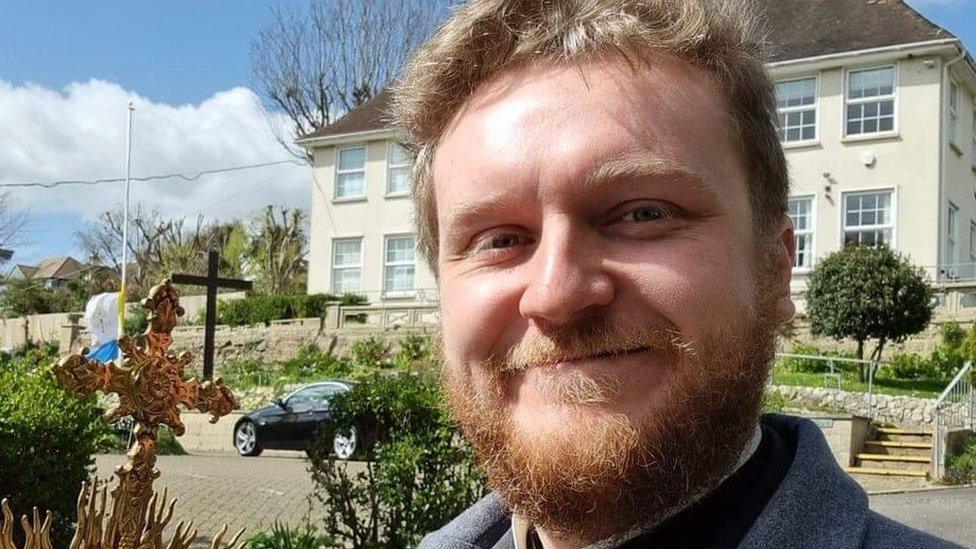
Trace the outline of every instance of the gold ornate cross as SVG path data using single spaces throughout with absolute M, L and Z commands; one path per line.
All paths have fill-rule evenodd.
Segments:
M 121 365 L 100 362 L 86 358 L 87 350 L 62 358 L 54 368 L 57 378 L 76 395 L 85 396 L 97 391 L 117 394 L 119 402 L 105 414 L 109 422 L 131 414 L 135 424 L 135 442 L 128 452 L 126 462 L 115 470 L 120 482 L 112 492 L 112 512 L 104 529 L 101 522 L 105 512 L 105 494 L 103 489 L 100 509 L 96 509 L 97 486 L 84 487 L 79 498 L 79 523 L 71 545 L 72 549 L 104 548 L 159 549 L 164 547 L 161 533 L 172 514 L 172 501 L 165 514 L 166 495 L 158 505 L 152 484 L 160 473 L 155 469 L 157 432 L 158 425 L 168 425 L 178 437 L 185 431 L 180 415 L 179 405 L 211 414 L 211 423 L 238 407 L 235 397 L 219 378 L 214 381 L 183 380 L 185 368 L 193 359 L 187 350 L 176 356 L 169 352 L 173 329 L 184 312 L 170 281 L 166 280 L 151 289 L 142 306 L 149 310 L 145 344 L 139 345 L 126 335 L 119 340 L 123 359 Z M 176 535 L 167 547 L 171 549 L 186 549 L 196 535 L 180 522 Z M 237 547 L 243 529 L 231 541 L 227 547 Z M 215 538 L 212 547 L 218 547 L 227 525 Z

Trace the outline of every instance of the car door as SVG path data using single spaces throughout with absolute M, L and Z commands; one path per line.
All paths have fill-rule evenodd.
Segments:
M 285 401 L 286 411 L 280 423 L 281 444 L 283 448 L 294 449 L 304 449 L 308 441 L 307 426 L 310 419 L 313 415 L 318 402 L 322 400 L 322 395 L 330 390 L 329 384 L 313 384 L 296 391 Z
M 329 402 L 334 395 L 347 390 L 344 385 L 337 383 L 323 383 L 318 392 L 312 395 L 313 399 L 299 416 L 296 428 L 299 444 L 306 449 L 312 442 L 320 425 L 330 417 L 329 410 Z

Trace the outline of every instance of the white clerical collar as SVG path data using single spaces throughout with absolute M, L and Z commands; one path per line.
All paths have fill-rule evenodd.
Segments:
M 638 526 L 620 535 L 613 536 L 586 546 L 582 549 L 611 549 L 621 545 L 656 526 L 656 524 L 650 527 Z M 741 453 L 735 466 L 716 486 L 720 485 L 733 474 L 739 470 L 754 454 L 760 445 L 762 437 L 762 430 L 757 424 L 752 436 Z M 532 529 L 529 521 L 513 513 L 512 518 L 512 530 L 515 549 L 530 549 L 529 538 L 529 533 Z M 701 494 L 699 499 L 705 495 Z

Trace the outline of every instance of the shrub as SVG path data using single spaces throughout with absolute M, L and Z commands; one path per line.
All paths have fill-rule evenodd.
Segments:
M 945 322 L 939 326 L 940 339 L 943 344 L 951 348 L 956 349 L 960 348 L 964 341 L 968 333 L 956 322 Z
M 336 397 L 331 403 L 332 421 L 323 426 L 309 454 L 316 496 L 325 508 L 325 531 L 343 545 L 356 548 L 375 547 L 403 548 L 416 546 L 425 534 L 440 527 L 485 494 L 485 479 L 475 464 L 473 451 L 458 435 L 442 406 L 442 398 L 437 381 L 409 373 L 396 376 L 381 372 L 374 372 L 360 380 L 352 390 Z M 337 431 L 346 432 L 356 426 L 366 464 L 353 469 L 348 462 L 337 461 L 331 454 L 332 438 Z
M 888 372 L 892 378 L 911 380 L 920 379 L 930 379 L 937 378 L 938 374 L 932 366 L 933 362 L 924 356 L 914 353 L 896 353 L 890 358 L 890 363 L 887 367 Z
M 961 350 L 944 344 L 939 344 L 934 347 L 929 359 L 932 377 L 943 379 L 950 379 L 954 377 L 965 361 Z
M 347 377 L 352 373 L 353 367 L 349 360 L 324 352 L 314 345 L 307 345 L 300 348 L 296 356 L 282 363 L 280 379 L 291 381 L 298 381 L 321 378 L 342 378 Z
M 93 396 L 79 399 L 59 385 L 50 368 L 55 359 L 53 354 L 43 354 L 33 349 L 21 355 L 8 359 L 0 371 L 0 498 L 9 498 L 16 515 L 27 513 L 34 506 L 52 511 L 54 517 L 52 536 L 56 547 L 68 547 L 78 491 L 92 471 L 93 460 L 91 456 L 99 450 L 110 433 Z
M 253 359 L 237 359 L 224 362 L 219 367 L 220 376 L 228 386 L 237 389 L 244 389 L 259 386 L 268 385 L 272 380 L 274 376 L 269 365 Z
M 350 358 L 354 364 L 360 367 L 382 368 L 390 366 L 387 361 L 389 351 L 387 343 L 380 338 L 374 337 L 368 337 L 354 342 L 350 349 Z
M 256 533 L 247 540 L 244 546 L 248 549 L 318 549 L 322 547 L 335 547 L 335 542 L 330 536 L 318 534 L 314 526 L 307 523 L 299 527 L 290 527 L 279 522 L 275 521 L 270 531 Z
M 964 444 L 961 452 L 948 457 L 945 477 L 943 478 L 943 482 L 947 484 L 963 484 L 976 483 L 976 436 L 971 436 Z
M 330 294 L 280 294 L 276 295 L 256 295 L 241 299 L 218 302 L 218 323 L 231 326 L 259 324 L 267 324 L 272 321 L 299 318 L 325 317 L 328 305 L 360 305 L 366 303 L 365 297 L 349 294 L 338 296 Z

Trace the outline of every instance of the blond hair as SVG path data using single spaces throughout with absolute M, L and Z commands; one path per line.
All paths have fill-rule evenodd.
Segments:
M 444 129 L 478 87 L 502 71 L 529 64 L 618 56 L 633 65 L 655 54 L 670 55 L 704 70 L 717 83 L 728 104 L 731 134 L 736 137 L 747 173 L 750 198 L 757 229 L 770 229 L 782 220 L 788 201 L 788 178 L 786 162 L 777 134 L 774 87 L 764 67 L 764 37 L 754 12 L 745 1 L 723 0 L 472 0 L 462 6 L 427 44 L 418 50 L 394 87 L 392 110 L 393 123 L 402 131 L 404 144 L 414 154 L 413 195 L 418 245 L 436 274 L 438 247 L 437 213 L 432 177 L 432 160 Z

